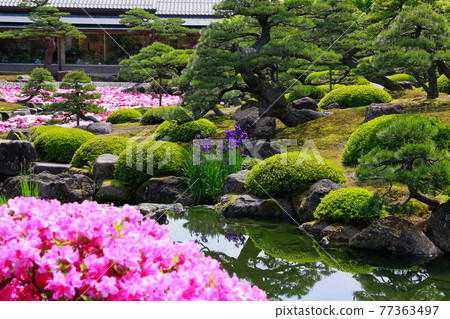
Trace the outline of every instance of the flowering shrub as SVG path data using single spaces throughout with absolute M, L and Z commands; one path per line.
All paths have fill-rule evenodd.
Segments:
M 236 275 L 230 277 L 226 271 L 220 268 L 219 262 L 209 257 L 205 257 L 197 244 L 190 242 L 176 243 L 170 239 L 166 226 L 162 226 L 151 219 L 144 219 L 138 210 L 126 205 L 121 209 L 86 201 L 81 204 L 75 203 L 62 205 L 56 199 L 50 202 L 33 198 L 16 198 L 9 200 L 8 205 L 0 206 L 0 300 L 266 300 L 266 294 L 258 288 L 238 279 Z
M 221 195 L 224 181 L 227 176 L 241 170 L 242 159 L 242 155 L 244 151 L 244 141 L 248 138 L 247 133 L 243 132 L 238 124 L 233 132 L 227 129 L 226 134 L 226 145 L 224 145 L 224 141 L 220 140 L 204 139 L 200 140 L 200 135 L 195 136 L 193 158 L 191 162 L 187 163 L 187 175 L 190 180 L 190 190 L 192 191 L 195 203 L 204 203 L 212 201 L 216 197 Z

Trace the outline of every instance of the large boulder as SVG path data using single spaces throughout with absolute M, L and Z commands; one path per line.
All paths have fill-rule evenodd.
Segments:
M 247 133 L 249 139 L 271 139 L 275 138 L 275 134 L 276 124 L 275 118 L 271 117 L 261 117 L 257 116 L 252 116 L 240 119 L 236 123 L 236 125 L 239 125 L 243 131 Z
M 351 246 L 361 248 L 373 250 L 385 251 L 396 254 L 433 258 L 436 257 L 442 253 L 424 233 L 422 230 L 416 227 L 410 222 L 396 216 L 381 217 L 379 221 L 371 225 L 353 237 L 350 242 Z
M 97 135 L 100 134 L 110 134 L 112 130 L 113 126 L 111 123 L 103 122 L 95 122 L 97 123 L 92 123 L 87 126 L 86 131 L 90 132 Z
M 6 121 L 7 120 L 12 116 L 12 112 L 10 111 L 0 111 L 0 120 Z
M 231 119 L 237 121 L 247 118 L 251 117 L 254 118 L 258 118 L 259 114 L 259 109 L 256 107 L 253 107 L 249 108 L 244 108 L 246 109 L 239 108 L 231 115 Z
M 293 216 L 294 212 L 290 202 L 287 200 L 262 199 L 252 195 L 225 195 L 220 200 L 216 207 L 220 213 L 226 217 L 280 217 L 289 218 Z
M 332 115 L 334 113 L 328 112 L 319 112 L 307 109 L 292 109 L 289 113 L 289 117 L 285 118 L 283 122 L 286 126 L 292 127 L 311 121 L 318 119 L 323 117 Z
M 130 202 L 130 194 L 127 188 L 123 185 L 122 185 L 120 181 L 114 180 L 105 180 L 100 187 L 97 192 L 95 196 L 95 200 L 100 203 L 113 203 L 117 205 L 122 205 Z
M 439 208 L 433 212 L 429 220 L 429 224 L 431 231 L 431 240 L 442 250 L 447 253 L 450 253 L 450 201 L 439 206 Z
M 26 75 L 17 77 L 17 80 L 16 78 L 15 82 L 24 83 L 28 82 L 31 78 L 30 76 L 24 76 Z
M 231 174 L 225 178 L 223 188 L 223 194 L 231 194 L 229 193 L 237 194 L 241 194 L 245 193 L 245 189 L 244 184 L 246 178 L 249 172 L 249 170 L 241 170 L 241 171 Z
M 395 103 L 371 103 L 366 109 L 365 118 L 365 122 L 367 122 L 371 120 L 384 115 L 397 114 L 404 114 L 405 112 L 404 108 L 401 104 Z
M 287 149 L 283 149 L 276 141 L 258 140 L 247 140 L 244 145 L 245 145 L 245 154 L 262 160 L 277 154 L 285 153 Z
M 309 97 L 306 97 L 292 101 L 292 108 L 297 109 L 304 109 L 317 110 L 318 106 L 317 107 L 317 102 L 313 99 Z
M 110 179 L 114 179 L 115 166 L 118 161 L 118 156 L 110 154 L 102 154 L 95 160 L 93 170 L 93 178 L 96 184 L 97 185 L 101 185 L 104 180 Z
M 32 182 L 38 185 L 39 189 L 39 198 L 46 199 L 57 199 L 63 203 L 76 202 L 82 202 L 86 200 L 93 200 L 93 196 L 95 191 L 95 185 L 93 180 L 86 176 L 79 174 L 71 175 L 64 173 L 54 175 L 47 172 L 44 172 L 31 177 Z M 3 185 L 3 193 L 9 197 L 21 196 L 21 190 L 20 186 L 21 180 L 21 176 L 16 176 L 7 179 Z
M 30 130 L 28 129 L 12 129 L 8 134 L 6 138 L 8 140 L 21 140 L 21 137 L 24 136 L 28 136 Z
M 47 162 L 35 162 L 34 165 L 34 172 L 35 174 L 39 174 L 43 172 L 48 172 L 55 175 L 65 172 L 69 171 L 72 165 L 68 164 L 55 163 Z
M 37 161 L 37 154 L 35 149 L 32 143 L 28 141 L 20 140 L 15 141 L 7 140 L 0 140 L 0 180 L 3 180 L 8 177 L 13 176 L 19 175 L 23 171 L 27 171 L 31 166 L 33 162 Z
M 180 203 L 185 206 L 191 205 L 193 201 L 192 194 L 189 189 L 188 183 L 188 179 L 183 177 L 169 176 L 159 177 L 152 178 L 147 182 L 138 190 L 138 194 L 137 196 L 138 202 L 145 202 L 167 204 Z
M 345 187 L 327 179 L 324 179 L 317 182 L 311 186 L 309 190 L 309 194 L 305 201 L 299 210 L 299 218 L 301 222 L 305 221 L 309 221 L 314 219 L 314 212 L 317 207 L 320 203 L 322 198 L 330 192 Z

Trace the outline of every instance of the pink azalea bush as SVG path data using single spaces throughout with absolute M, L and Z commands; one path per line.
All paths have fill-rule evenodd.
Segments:
M 127 205 L 120 209 L 87 201 L 82 203 L 62 204 L 56 200 L 49 201 L 21 197 L 9 200 L 7 204 L 0 206 L 0 300 L 266 300 L 266 294 L 258 288 L 238 279 L 235 274 L 231 277 L 220 266 L 219 262 L 203 254 L 198 245 L 192 242 L 175 243 L 170 239 L 167 228 L 150 219 L 144 219 L 138 210 Z

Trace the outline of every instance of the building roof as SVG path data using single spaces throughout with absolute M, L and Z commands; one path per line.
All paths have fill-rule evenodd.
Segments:
M 148 10 L 154 9 L 158 15 L 175 15 L 179 16 L 192 15 L 214 15 L 213 6 L 222 0 L 49 0 L 49 5 L 62 9 L 89 9 L 120 10 L 126 10 L 134 8 L 140 8 Z M 17 7 L 22 1 L 20 0 L 1 0 L 0 7 Z

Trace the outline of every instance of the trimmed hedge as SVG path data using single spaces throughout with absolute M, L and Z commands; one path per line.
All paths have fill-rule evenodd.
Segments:
M 414 82 L 416 81 L 415 77 L 408 74 L 400 73 L 402 74 L 395 74 L 389 77 L 389 79 L 395 82 L 404 81 L 410 81 Z
M 364 205 L 374 194 L 368 190 L 361 188 L 350 187 L 348 188 L 342 188 L 328 193 L 321 201 L 314 213 L 314 218 L 347 223 L 371 223 L 379 219 L 382 215 L 381 210 L 376 214 L 361 209 Z
M 206 138 L 215 134 L 216 134 L 217 130 L 216 126 L 213 123 L 206 119 L 199 119 L 201 120 L 187 122 L 180 125 L 175 121 L 166 121 L 161 124 L 156 131 L 157 139 L 160 139 L 169 137 L 171 142 L 188 142 L 193 140 L 195 136 L 200 135 L 200 138 Z
M 101 155 L 106 154 L 120 155 L 126 148 L 127 139 L 125 137 L 115 136 L 108 136 L 104 137 L 100 137 L 90 140 L 85 143 L 77 150 L 72 159 L 71 164 L 76 167 L 93 166 L 94 163 L 97 157 Z
M 185 109 L 181 107 L 175 106 L 163 106 L 154 108 L 147 111 L 144 115 L 141 120 L 141 124 L 144 125 L 159 124 L 167 120 L 189 120 L 191 117 Z
M 187 151 L 183 147 L 171 142 L 155 141 L 144 143 L 135 143 L 120 154 L 116 166 L 115 173 L 115 177 L 126 185 L 133 184 L 143 184 L 152 177 L 165 176 L 165 175 L 180 176 L 184 175 L 185 163 L 189 156 Z M 148 163 L 151 158 L 152 162 Z M 149 169 L 154 171 L 149 171 Z
M 319 102 L 318 107 L 320 108 L 327 109 L 330 104 L 337 103 L 344 108 L 348 108 L 357 107 L 368 105 L 372 103 L 386 103 L 392 100 L 391 96 L 385 91 L 379 88 L 371 86 L 365 85 L 356 85 L 352 86 L 348 86 L 334 90 L 330 92 Z
M 245 181 L 245 188 L 255 195 L 265 197 L 269 195 L 276 197 L 285 197 L 291 192 L 296 191 L 300 192 L 305 190 L 314 183 L 322 179 L 329 179 L 340 184 L 345 184 L 346 178 L 343 172 L 339 167 L 327 160 L 323 159 L 323 162 L 319 162 L 310 157 L 306 158 L 298 152 L 288 152 L 288 153 L 275 155 L 265 160 L 251 169 Z
M 109 122 L 113 124 L 120 124 L 130 122 L 130 120 L 134 118 L 138 118 L 142 117 L 142 113 L 137 110 L 133 109 L 120 109 L 113 112 L 107 117 L 106 122 Z
M 39 126 L 31 127 L 29 133 L 27 137 L 28 140 L 33 141 L 42 134 L 48 132 L 48 131 L 52 131 L 58 129 L 65 129 L 59 126 L 49 125 L 42 125 L 44 126 Z
M 34 143 L 35 148 L 41 160 L 45 161 L 63 163 L 70 163 L 77 149 L 86 142 L 95 138 L 95 135 L 89 132 L 75 128 L 62 128 L 57 130 L 51 130 L 44 133 L 40 134 Z
M 450 145 L 450 127 L 439 120 L 439 119 L 416 114 L 402 114 L 400 115 L 387 115 L 376 118 L 360 126 L 350 137 L 345 147 L 343 155 L 343 163 L 350 166 L 356 166 L 360 158 L 369 152 L 372 148 L 383 144 L 383 141 L 378 139 L 377 133 L 394 121 L 399 118 L 407 118 L 422 117 L 427 119 L 438 128 L 439 132 L 434 139 L 437 146 L 441 149 L 448 149 Z
M 295 85 L 292 89 L 292 92 L 286 94 L 286 98 L 289 103 L 291 103 L 295 100 L 300 99 L 305 97 L 309 97 L 313 99 L 319 100 L 325 96 L 325 92 L 319 88 L 315 86 L 311 85 L 305 85 L 297 84 L 299 85 Z
M 438 81 L 438 91 L 441 93 L 445 93 L 450 94 L 450 81 L 444 74 L 440 76 L 437 81 Z

